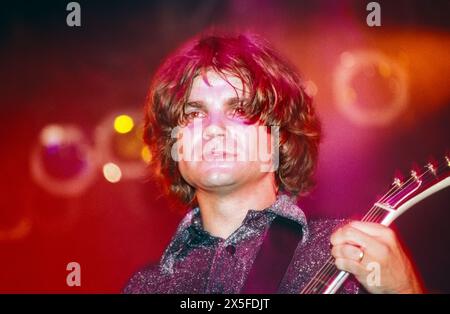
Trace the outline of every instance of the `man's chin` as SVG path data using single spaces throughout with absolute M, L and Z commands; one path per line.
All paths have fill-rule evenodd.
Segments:
M 237 177 L 237 173 L 234 171 L 229 171 L 222 169 L 208 169 L 208 171 L 203 172 L 200 180 L 203 186 L 210 188 L 217 188 L 231 186 L 235 185 L 239 181 Z

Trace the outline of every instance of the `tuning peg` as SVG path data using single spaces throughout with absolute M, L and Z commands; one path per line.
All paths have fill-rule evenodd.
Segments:
M 437 169 L 436 165 L 431 162 L 429 162 L 426 166 L 426 167 L 432 174 L 436 176 L 436 173 Z
M 416 163 L 414 163 L 410 172 L 411 177 L 417 182 L 419 182 L 419 177 L 421 174 L 420 169 Z
M 436 176 L 438 165 L 438 163 L 434 157 L 430 156 L 428 159 L 428 162 L 425 167 L 426 168 L 434 175 Z
M 393 182 L 393 186 L 394 185 L 398 187 L 401 187 L 404 182 L 404 177 L 400 171 L 396 169 L 394 178 Z

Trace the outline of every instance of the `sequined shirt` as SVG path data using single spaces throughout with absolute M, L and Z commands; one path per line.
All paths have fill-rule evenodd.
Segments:
M 170 243 L 157 264 L 151 264 L 134 274 L 124 288 L 123 293 L 216 293 L 235 294 L 241 291 L 254 260 L 263 241 L 265 234 L 274 218 L 278 215 L 298 223 L 303 232 L 303 237 L 297 246 L 290 264 L 279 286 L 277 293 L 299 293 L 312 278 L 330 256 L 330 237 L 335 228 L 343 224 L 344 220 L 332 219 L 323 219 L 307 221 L 304 213 L 289 196 L 281 194 L 271 206 L 261 210 L 250 209 L 242 223 L 226 240 L 212 235 L 203 229 L 199 207 L 192 209 L 181 221 Z M 337 293 L 359 293 L 362 287 L 351 277 L 340 289 Z

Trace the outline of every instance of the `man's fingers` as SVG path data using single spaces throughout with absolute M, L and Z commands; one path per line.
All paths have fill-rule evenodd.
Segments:
M 361 247 L 365 248 L 372 247 L 377 247 L 379 243 L 368 234 L 358 229 L 353 227 L 349 223 L 343 227 L 340 228 L 332 234 L 330 240 L 333 245 L 346 244 L 350 244 Z
M 359 248 L 353 245 L 347 244 L 339 244 L 341 245 L 336 245 L 332 247 L 331 253 L 334 258 L 340 258 L 349 259 L 360 263 L 363 252 L 362 249 Z
M 384 239 L 388 241 L 394 240 L 396 236 L 393 230 L 387 227 L 377 223 L 369 222 L 353 221 L 349 223 L 349 225 L 363 232 L 372 236 L 377 237 Z

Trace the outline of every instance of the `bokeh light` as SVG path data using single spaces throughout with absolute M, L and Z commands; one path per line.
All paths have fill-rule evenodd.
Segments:
M 124 114 L 117 116 L 114 120 L 114 129 L 119 133 L 124 134 L 129 132 L 133 129 L 134 125 L 134 121 L 133 118 L 128 115 Z
M 103 172 L 104 178 L 108 181 L 112 183 L 116 183 L 120 181 L 122 176 L 122 173 L 119 167 L 115 164 L 111 162 L 110 163 L 106 163 L 103 167 Z
M 37 184 L 52 194 L 63 196 L 76 196 L 81 194 L 92 182 L 95 177 L 96 158 L 93 150 L 87 139 L 79 127 L 73 125 L 53 124 L 49 124 L 42 129 L 34 148 L 30 156 L 30 164 L 32 177 Z
M 134 123 L 140 119 L 140 112 L 136 110 L 124 109 L 119 112 L 113 112 L 105 116 L 98 125 L 95 131 L 95 148 L 100 160 L 101 164 L 112 162 L 121 169 L 121 179 L 135 179 L 143 177 L 145 173 L 145 167 L 146 163 L 143 157 L 143 152 L 144 144 L 142 138 L 142 127 Z
M 144 146 L 141 151 L 141 156 L 143 161 L 148 164 L 150 162 L 152 158 L 151 153 L 148 147 L 149 146 Z
M 368 51 L 346 51 L 340 54 L 340 63 L 336 68 L 334 76 L 334 92 L 338 109 L 353 123 L 362 126 L 385 126 L 393 123 L 398 116 L 406 109 L 408 97 L 408 82 L 406 70 L 398 63 L 378 51 L 366 50 Z

